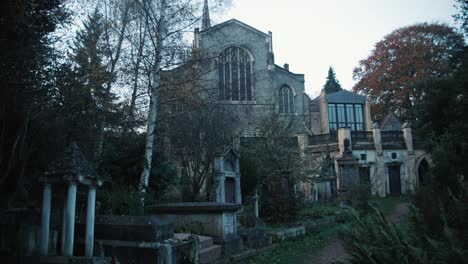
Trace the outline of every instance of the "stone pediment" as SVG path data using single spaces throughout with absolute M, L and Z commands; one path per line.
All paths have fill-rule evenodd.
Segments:
M 211 27 L 205 30 L 199 32 L 202 34 L 207 33 L 211 31 L 218 30 L 225 27 L 229 25 L 234 25 L 238 26 L 255 33 L 264 37 L 268 37 L 268 34 L 265 33 L 255 28 L 236 19 L 231 19 L 227 21 L 226 21 Z
M 235 151 L 231 148 L 225 152 L 223 156 L 224 158 L 224 167 L 225 171 L 231 172 L 235 172 L 236 170 L 236 163 L 239 157 L 236 151 Z

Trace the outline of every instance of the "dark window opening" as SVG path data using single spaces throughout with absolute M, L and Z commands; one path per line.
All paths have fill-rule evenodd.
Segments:
M 334 131 L 341 127 L 349 127 L 353 131 L 360 131 L 364 130 L 364 126 L 363 105 L 361 104 L 335 104 L 331 103 L 328 105 L 328 109 L 329 127 L 330 131 Z
M 279 91 L 279 112 L 283 114 L 293 114 L 295 113 L 294 100 L 294 94 L 293 89 L 287 86 L 283 86 Z

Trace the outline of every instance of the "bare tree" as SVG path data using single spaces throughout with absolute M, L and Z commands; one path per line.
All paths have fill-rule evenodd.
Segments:
M 142 0 L 140 3 L 145 17 L 145 21 L 147 29 L 151 55 L 147 57 L 143 62 L 146 73 L 149 77 L 148 81 L 149 95 L 149 105 L 146 131 L 144 165 L 140 178 L 139 189 L 143 194 L 148 185 L 152 163 L 154 149 L 155 133 L 155 129 L 157 125 L 157 119 L 159 96 L 159 92 L 162 86 L 161 76 L 164 69 L 170 69 L 183 63 L 188 51 L 187 34 L 193 28 L 195 24 L 201 21 L 202 14 L 201 9 L 203 1 L 179 0 Z

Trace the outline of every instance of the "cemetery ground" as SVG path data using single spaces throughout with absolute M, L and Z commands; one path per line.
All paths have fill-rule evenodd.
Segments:
M 345 225 L 352 225 L 353 221 L 335 225 L 325 229 L 317 233 L 310 234 L 284 241 L 275 245 L 269 250 L 262 253 L 247 261 L 240 263 L 255 264 L 267 264 L 298 263 L 311 264 L 332 263 L 345 261 L 348 256 L 339 237 L 340 231 Z M 409 197 L 405 196 L 399 196 L 401 197 L 372 198 L 369 203 L 377 208 L 392 222 L 398 225 L 406 225 L 407 205 Z M 319 210 L 327 214 L 328 210 L 332 210 L 335 206 L 327 204 L 319 204 Z M 282 227 L 278 225 L 265 227 L 272 229 L 281 229 Z

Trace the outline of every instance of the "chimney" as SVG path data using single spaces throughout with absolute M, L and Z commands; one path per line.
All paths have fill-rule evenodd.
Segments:
M 287 63 L 284 64 L 284 69 L 288 71 L 289 71 L 289 64 Z

